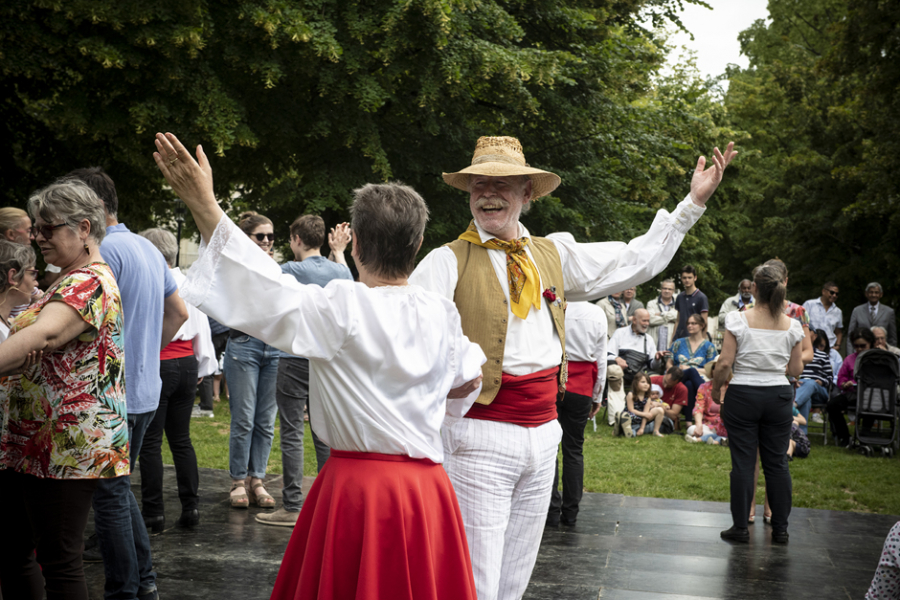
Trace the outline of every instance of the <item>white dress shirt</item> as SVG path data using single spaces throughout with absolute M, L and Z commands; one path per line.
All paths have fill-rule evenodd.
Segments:
M 458 418 L 467 412 L 480 392 L 480 386 L 465 399 L 447 400 L 449 391 L 478 376 L 486 359 L 482 351 L 462 334 L 459 314 L 453 303 L 418 286 L 372 287 L 344 280 L 334 280 L 326 286 L 302 285 L 272 260 L 224 215 L 208 245 L 202 244 L 200 257 L 191 270 L 182 296 L 221 323 L 237 329 L 293 355 L 310 359 L 310 419 L 317 434 L 331 449 L 403 455 L 443 462 L 443 452 L 440 431 L 445 415 Z
M 675 254 L 686 233 L 705 211 L 687 196 L 672 213 L 659 210 L 648 232 L 626 244 L 621 242 L 577 243 L 570 233 L 553 233 L 546 237 L 554 243 L 560 255 L 567 301 L 572 302 L 592 300 L 646 282 L 663 270 Z M 543 296 L 540 310 L 533 306 L 525 320 L 513 315 L 511 303 L 507 303 L 507 333 L 503 361 L 503 372 L 517 377 L 557 366 L 561 363 L 562 351 L 546 300 Z M 449 247 L 441 247 L 430 252 L 417 267 L 410 278 L 410 282 L 436 292 L 452 301 L 458 281 L 457 257 Z M 505 251 L 497 249 L 487 249 L 503 293 L 508 299 L 509 293 Z M 485 242 L 495 238 L 476 225 L 481 240 Z M 528 230 L 519 223 L 519 237 L 530 237 Z M 526 245 L 526 252 L 533 258 L 530 247 Z M 542 280 L 540 290 L 547 288 Z
M 208 318 L 192 304 L 185 302 L 189 317 L 173 337 L 172 341 L 181 340 L 192 340 L 193 352 L 198 364 L 198 377 L 204 377 L 212 375 L 218 370 L 218 366 L 210 328 Z M 187 279 L 179 268 L 170 268 L 173 278 L 180 289 Z
M 570 302 L 567 306 L 565 319 L 566 327 L 566 350 L 569 361 L 582 362 L 596 362 L 598 369 L 598 376 L 592 394 L 593 402 L 598 403 L 602 401 L 602 392 L 606 378 L 607 354 L 606 350 L 607 340 L 607 323 L 605 311 L 594 304 L 587 302 Z
M 632 326 L 617 329 L 609 341 L 608 346 L 608 358 L 611 360 L 619 356 L 619 350 L 635 350 L 647 354 L 649 361 L 654 358 L 656 351 L 656 347 L 651 337 L 647 333 L 641 334 L 635 333 Z

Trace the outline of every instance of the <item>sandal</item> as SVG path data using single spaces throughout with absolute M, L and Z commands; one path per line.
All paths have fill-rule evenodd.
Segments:
M 755 521 L 755 515 L 750 515 L 748 518 L 748 522 L 749 524 L 753 524 Z
M 232 508 L 248 508 L 249 504 L 249 499 L 246 491 L 246 487 L 244 481 L 233 481 L 230 492 L 229 500 Z M 239 493 L 234 493 L 239 487 L 242 491 Z
M 772 516 L 770 515 L 764 515 L 764 523 L 768 525 L 771 525 Z
M 275 500 L 266 490 L 262 481 L 256 482 L 258 483 L 252 484 L 250 492 L 250 500 L 261 508 L 274 508 L 276 504 Z

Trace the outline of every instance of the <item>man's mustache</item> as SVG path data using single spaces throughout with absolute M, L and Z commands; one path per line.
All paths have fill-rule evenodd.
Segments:
M 476 200 L 475 205 L 475 209 L 480 209 L 487 205 L 494 207 L 505 208 L 509 206 L 509 203 L 503 199 L 499 197 L 485 197 L 483 196 Z

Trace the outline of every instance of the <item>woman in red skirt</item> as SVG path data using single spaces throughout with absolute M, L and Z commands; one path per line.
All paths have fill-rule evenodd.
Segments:
M 239 231 L 215 202 L 210 166 L 200 146 L 197 151 L 198 163 L 172 134 L 157 134 L 155 161 L 171 186 L 190 209 L 204 241 L 200 257 L 190 271 L 181 296 L 215 319 L 287 352 L 310 359 L 310 417 L 317 434 L 333 451 L 306 498 L 285 554 L 272 596 L 278 599 L 476 599 L 467 542 L 455 494 L 442 466 L 443 452 L 439 430 L 446 414 L 460 418 L 471 406 L 480 391 L 482 351 L 462 334 L 457 310 L 451 301 L 406 282 L 421 243 L 428 212 L 423 199 L 411 188 L 396 184 L 368 185 L 356 191 L 351 212 L 355 259 L 362 285 L 337 279 L 324 288 L 299 284 Z

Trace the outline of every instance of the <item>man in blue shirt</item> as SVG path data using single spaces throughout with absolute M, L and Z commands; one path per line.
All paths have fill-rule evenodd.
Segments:
M 116 277 L 122 299 L 124 322 L 127 415 L 132 468 L 139 456 L 144 434 L 158 407 L 162 383 L 159 368 L 159 353 L 171 340 L 188 317 L 187 309 L 178 294 L 178 289 L 162 255 L 148 240 L 130 232 L 126 226 L 117 220 L 118 201 L 114 183 L 100 167 L 74 170 L 69 176 L 83 181 L 93 189 L 105 203 L 107 230 L 99 251 Z M 108 600 L 154 599 L 158 597 L 146 526 L 130 486 L 130 476 L 101 480 L 93 496 L 95 529 L 104 566 L 106 580 L 104 596 Z
M 302 504 L 302 485 L 304 457 L 303 445 L 304 423 L 304 410 L 308 402 L 309 376 L 309 363 L 307 359 L 283 354 L 279 361 L 276 383 L 276 399 L 281 421 L 280 433 L 283 467 L 283 507 L 271 513 L 261 513 L 255 517 L 258 522 L 269 525 L 294 527 Z M 325 286 L 333 279 L 354 280 L 344 261 L 343 252 L 350 239 L 348 224 L 340 224 L 328 237 L 336 263 L 321 256 L 320 249 L 325 241 L 325 224 L 321 217 L 314 215 L 303 215 L 292 223 L 290 243 L 295 259 L 282 265 L 282 271 L 295 277 L 300 283 Z M 329 449 L 311 429 L 316 451 L 318 471 L 321 470 L 330 453 Z
M 709 310 L 709 304 L 707 296 L 696 287 L 697 275 L 695 268 L 691 265 L 685 265 L 681 273 L 681 282 L 685 290 L 675 298 L 675 306 L 679 319 L 675 333 L 671 341 L 687 337 L 687 320 L 693 314 L 701 315 L 706 323 Z

